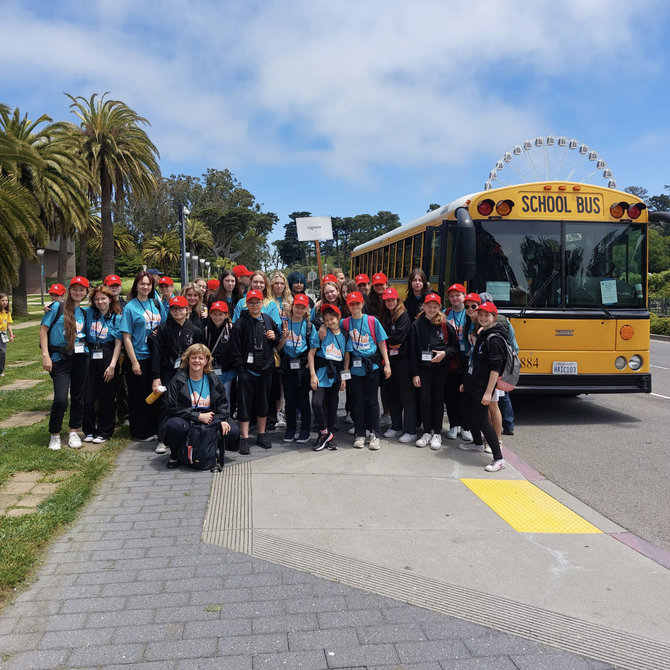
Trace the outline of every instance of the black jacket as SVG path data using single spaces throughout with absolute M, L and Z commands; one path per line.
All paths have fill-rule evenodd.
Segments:
M 444 340 L 442 324 L 436 326 L 428 320 L 424 314 L 413 322 L 410 329 L 410 369 L 412 376 L 419 376 L 421 369 L 431 366 L 449 366 L 453 357 L 459 353 L 459 345 L 457 333 L 447 321 L 442 322 L 447 332 L 447 341 Z M 428 361 L 422 361 L 422 351 L 445 351 L 446 355 L 440 363 L 432 363 Z
M 423 303 L 424 297 L 423 295 L 419 297 L 414 296 L 413 292 L 410 293 L 405 300 L 404 304 L 407 310 L 411 321 L 413 322 L 416 318 L 418 314 L 421 309 Z
M 505 343 L 506 339 L 506 334 L 503 327 L 498 324 L 489 329 L 481 331 L 473 347 L 471 359 L 469 366 L 463 377 L 464 390 L 470 395 L 476 397 L 481 397 L 484 393 L 488 384 L 489 375 L 492 370 L 502 372 L 506 363 L 507 351 Z
M 207 373 L 210 389 L 210 409 L 206 410 L 202 408 L 192 408 L 188 382 L 188 371 L 184 369 L 179 369 L 174 376 L 168 387 L 164 399 L 164 421 L 174 417 L 179 417 L 196 424 L 201 413 L 209 411 L 215 412 L 213 422 L 226 421 L 229 417 L 228 404 L 223 385 L 215 374 Z
M 407 312 L 403 312 L 392 324 L 382 324 L 387 334 L 388 338 L 386 342 L 389 358 L 391 364 L 407 361 L 409 357 L 410 343 L 409 336 L 411 325 L 410 317 Z M 396 354 L 390 353 L 395 349 L 395 345 L 400 345 Z
M 175 370 L 174 366 L 175 360 L 183 354 L 190 345 L 203 342 L 202 331 L 187 319 L 181 327 L 169 314 L 166 322 L 160 326 L 153 332 L 148 341 L 151 352 L 152 379 L 159 379 L 167 385 L 174 375 Z
M 261 311 L 260 319 L 254 319 L 247 310 L 243 310 L 232 331 L 231 348 L 232 365 L 240 372 L 247 370 L 260 374 L 270 372 L 274 365 L 273 349 L 280 340 L 280 332 L 271 317 Z M 267 338 L 265 333 L 272 329 L 275 334 L 275 340 L 271 343 Z M 253 362 L 248 363 L 248 356 L 255 353 Z
M 211 352 L 213 357 L 213 367 L 219 367 L 223 371 L 230 370 L 233 366 L 231 349 L 232 333 L 233 328 L 232 323 L 228 320 L 224 322 L 221 327 L 217 328 L 209 316 L 205 321 L 203 337 L 204 342 Z

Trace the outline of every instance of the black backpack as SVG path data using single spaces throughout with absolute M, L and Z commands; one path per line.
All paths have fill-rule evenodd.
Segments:
M 502 373 L 499 377 L 496 386 L 497 389 L 508 392 L 514 390 L 518 384 L 521 365 L 517 354 L 512 348 L 508 341 L 498 333 L 492 333 L 486 338 L 489 340 L 493 337 L 497 337 L 504 342 L 507 354 L 504 368 Z
M 220 423 L 212 425 L 196 424 L 191 426 L 184 443 L 178 450 L 177 459 L 181 464 L 200 470 L 221 471 L 223 463 L 223 442 Z

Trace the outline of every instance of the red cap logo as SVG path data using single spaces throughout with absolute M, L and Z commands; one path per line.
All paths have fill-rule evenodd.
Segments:
M 188 307 L 188 302 L 185 296 L 173 296 L 169 301 L 169 308 L 176 307 Z
M 220 311 L 228 314 L 229 310 L 228 305 L 222 301 L 216 301 L 211 304 L 210 309 L 209 308 L 210 313 L 214 311 Z

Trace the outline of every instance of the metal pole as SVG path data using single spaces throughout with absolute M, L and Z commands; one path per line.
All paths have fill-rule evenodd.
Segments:
M 188 267 L 186 253 L 185 224 L 185 218 L 190 212 L 184 205 L 180 205 L 179 210 L 179 223 L 180 245 L 181 275 L 181 285 L 182 289 L 188 282 Z
M 45 275 L 44 264 L 44 259 L 45 249 L 37 249 L 37 254 L 40 260 L 40 283 L 41 303 L 43 307 L 45 303 L 44 296 L 45 285 L 44 284 Z

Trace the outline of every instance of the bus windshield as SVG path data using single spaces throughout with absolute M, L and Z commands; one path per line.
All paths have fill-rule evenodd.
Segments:
M 535 308 L 624 308 L 645 307 L 644 276 L 646 271 L 644 233 L 644 226 L 615 222 L 607 223 L 544 221 L 476 221 L 475 225 L 476 235 L 476 271 L 470 285 L 480 292 L 489 292 L 498 306 L 523 307 L 529 305 Z

